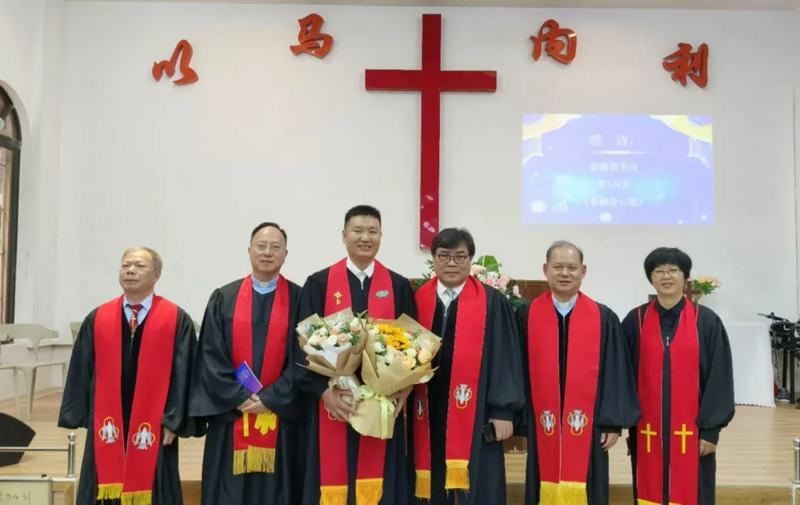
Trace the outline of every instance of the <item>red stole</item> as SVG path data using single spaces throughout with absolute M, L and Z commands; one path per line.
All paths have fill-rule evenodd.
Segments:
M 329 415 L 322 400 L 319 401 L 321 505 L 346 505 L 348 489 L 347 444 L 347 424 L 339 421 Z M 361 436 L 360 439 L 356 480 L 356 497 L 357 505 L 377 505 L 382 496 L 386 445 L 386 441 L 377 438 Z M 396 318 L 392 280 L 389 270 L 375 260 L 368 298 L 368 317 L 379 319 L 392 319 Z M 352 304 L 346 258 L 329 268 L 324 317 L 352 307 Z
M 154 296 L 142 335 L 135 392 L 130 421 L 131 430 L 137 430 L 128 438 L 126 451 L 123 441 L 128 434 L 123 433 L 123 416 L 121 396 L 122 366 L 122 338 L 123 296 L 99 306 L 96 313 L 94 328 L 94 340 L 96 375 L 93 425 L 98 437 L 94 443 L 98 490 L 97 499 L 121 499 L 123 504 L 150 504 L 162 432 L 162 421 L 170 383 L 178 313 L 178 306 L 159 296 Z
M 670 488 L 669 503 L 676 505 L 698 505 L 698 482 L 699 448 L 697 418 L 699 410 L 699 344 L 696 320 L 697 311 L 688 299 L 681 313 L 674 338 L 670 344 L 671 390 L 670 400 L 671 408 L 670 420 L 671 434 L 669 461 Z M 639 505 L 661 505 L 663 493 L 663 471 L 664 457 L 662 443 L 663 432 L 662 419 L 662 390 L 664 355 L 665 351 L 661 333 L 660 318 L 654 301 L 647 307 L 643 324 L 639 309 L 640 343 L 638 386 L 642 415 L 637 427 L 637 492 Z
M 258 472 L 274 474 L 279 421 L 276 415 L 269 411 L 256 415 L 245 414 L 235 421 L 233 439 L 234 447 L 233 475 Z M 268 387 L 280 377 L 284 364 L 289 323 L 289 293 L 288 282 L 279 274 L 277 286 L 270 316 L 266 346 L 259 380 L 264 388 Z M 248 275 L 241 284 L 234 309 L 232 332 L 232 350 L 234 367 L 246 362 L 252 366 L 253 331 L 252 326 L 252 305 L 253 291 L 252 276 Z
M 449 399 L 445 447 L 446 471 L 445 489 L 469 491 L 470 486 L 468 466 L 471 452 L 479 392 L 478 388 L 481 368 L 487 310 L 486 288 L 476 279 L 470 276 L 458 298 L 455 332 L 455 342 L 450 387 L 452 394 Z M 415 497 L 431 499 L 431 447 L 428 405 L 428 389 L 426 383 L 415 386 L 414 440 L 416 480 Z M 434 277 L 417 291 L 415 296 L 419 315 L 419 322 L 427 329 L 436 333 L 431 327 L 437 303 L 437 279 Z
M 563 410 L 561 405 L 560 382 L 559 324 L 551 292 L 546 292 L 533 301 L 530 307 L 528 321 L 528 337 L 529 369 L 534 417 L 536 421 L 536 441 L 541 481 L 541 505 L 554 505 L 558 503 L 587 504 L 586 484 L 593 434 L 595 406 L 600 365 L 601 319 L 599 305 L 583 293 L 579 293 L 569 321 L 567 373 Z

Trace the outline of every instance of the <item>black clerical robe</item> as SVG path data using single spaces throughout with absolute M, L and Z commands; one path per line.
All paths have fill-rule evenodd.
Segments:
M 699 341 L 700 391 L 699 409 L 696 422 L 699 429 L 699 439 L 717 445 L 721 431 L 734 418 L 735 408 L 732 358 L 730 344 L 724 325 L 715 312 L 705 306 L 697 305 L 697 333 Z M 623 321 L 622 327 L 635 371 L 638 375 L 640 356 L 640 341 L 639 310 L 643 321 L 650 304 L 645 304 L 630 311 Z M 699 456 L 698 505 L 713 505 L 715 501 L 715 478 L 716 464 L 715 453 L 703 457 Z M 683 299 L 671 309 L 665 309 L 656 301 L 655 307 L 659 314 L 662 340 L 665 344 L 675 337 L 679 319 L 687 300 Z M 670 396 L 671 360 L 679 357 L 672 358 L 669 347 L 665 345 L 662 390 L 662 431 L 669 434 L 673 431 L 670 426 L 671 405 Z M 634 499 L 636 495 L 637 442 L 636 437 L 638 427 L 632 427 L 629 431 L 628 445 L 630 449 L 633 475 Z M 666 505 L 669 494 L 669 461 L 671 437 L 663 437 L 664 468 L 664 504 Z M 647 393 L 639 390 L 640 396 Z
M 319 505 L 320 501 L 319 399 L 328 388 L 328 378 L 299 367 L 300 373 L 300 387 L 305 393 L 306 428 L 305 432 L 307 445 L 305 452 L 306 457 L 303 496 L 303 505 Z M 392 438 L 387 440 L 381 505 L 407 505 L 409 501 L 407 483 L 406 450 L 406 426 L 405 413 L 397 417 Z M 302 290 L 299 314 L 300 321 L 314 314 L 324 317 L 328 278 L 330 267 L 310 275 Z M 404 314 L 416 319 L 416 307 L 410 280 L 390 270 L 396 318 Z M 355 505 L 355 493 L 360 435 L 348 425 L 347 437 L 348 493 L 348 505 Z M 366 277 L 363 284 L 348 268 L 347 272 L 352 302 L 352 311 L 357 314 L 368 309 L 368 297 L 372 278 Z M 297 362 L 305 363 L 305 357 Z
M 641 414 L 636 393 L 635 379 L 620 325 L 618 316 L 606 306 L 598 303 L 601 324 L 600 345 L 600 364 L 598 376 L 591 447 L 586 484 L 588 505 L 606 505 L 609 501 L 609 466 L 608 453 L 602 448 L 601 437 L 603 433 L 621 433 L 622 428 L 628 428 L 638 421 Z M 525 494 L 525 504 L 530 505 L 539 504 L 541 483 L 536 438 L 536 424 L 540 421 L 535 419 L 531 393 L 528 345 L 530 303 L 517 308 L 517 320 L 520 332 L 526 404 L 522 418 L 517 421 L 516 434 L 527 438 L 527 456 Z M 553 308 L 558 318 L 559 338 L 559 364 L 561 403 L 563 411 L 567 369 L 570 319 L 572 312 L 564 316 L 557 311 L 554 303 Z M 560 412 L 558 419 L 564 418 Z
M 297 323 L 297 310 L 301 289 L 298 285 L 288 281 L 290 303 L 286 354 L 280 378 L 270 386 L 264 388 L 258 395 L 264 405 L 278 416 L 279 420 L 275 473 L 247 473 L 234 476 L 234 422 L 243 415 L 237 408 L 252 395 L 236 380 L 235 371 L 240 363 L 233 363 L 233 316 L 243 278 L 213 291 L 207 306 L 200 332 L 197 363 L 191 392 L 190 415 L 207 424 L 202 474 L 202 489 L 201 504 L 206 505 L 268 503 L 278 505 L 287 505 L 300 502 L 301 494 L 297 484 L 301 470 L 295 448 L 298 436 L 298 419 L 301 412 L 294 390 L 295 363 L 303 360 L 295 330 Z M 276 291 L 260 294 L 254 288 L 252 300 L 252 363 L 248 363 L 257 378 L 261 376 L 272 309 Z
M 95 309 L 84 319 L 73 348 L 58 421 L 58 427 L 70 429 L 86 428 L 87 432 L 77 495 L 76 505 L 119 505 L 120 500 L 97 500 L 97 475 L 94 446 L 99 428 L 94 426 L 94 414 L 96 353 L 103 354 L 103 348 L 95 348 Z M 192 319 L 186 312 L 179 308 L 175 338 L 171 376 L 162 425 L 180 437 L 201 436 L 200 427 L 187 415 L 191 376 L 197 344 L 197 340 Z M 120 394 L 122 399 L 124 445 L 128 450 L 130 437 L 130 419 L 137 382 L 142 335 L 150 319 L 148 313 L 131 336 L 131 328 L 123 312 L 121 319 L 120 337 L 123 343 L 121 356 L 108 356 L 107 359 L 118 359 L 122 361 L 122 377 Z M 177 437 L 172 444 L 165 446 L 160 444 L 152 494 L 153 505 L 179 505 L 183 503 L 179 466 L 179 442 Z M 121 304 L 119 310 L 124 311 Z
M 486 292 L 487 307 L 482 359 L 479 377 L 476 416 L 472 440 L 462 442 L 471 444 L 469 464 L 469 492 L 445 490 L 447 423 L 455 345 L 456 323 L 459 306 L 459 296 L 449 303 L 446 311 L 442 300 L 438 297 L 430 331 L 442 338 L 442 344 L 433 362 L 435 373 L 428 385 L 428 401 L 431 447 L 431 505 L 465 505 L 506 504 L 505 456 L 502 442 L 486 442 L 483 429 L 491 419 L 513 422 L 525 403 L 518 338 L 513 309 L 502 293 L 494 288 L 482 285 Z M 410 493 L 413 499 L 417 476 L 414 471 L 413 443 L 409 443 Z M 428 501 L 415 498 L 415 503 L 422 504 Z M 410 431 L 409 440 L 413 440 L 413 430 Z M 409 405 L 416 405 L 410 397 Z

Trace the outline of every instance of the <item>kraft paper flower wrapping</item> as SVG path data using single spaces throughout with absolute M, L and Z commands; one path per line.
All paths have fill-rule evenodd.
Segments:
M 363 351 L 366 341 L 367 333 L 366 320 L 361 317 L 354 315 L 351 309 L 345 309 L 322 319 L 316 314 L 309 317 L 299 323 L 296 329 L 301 347 L 306 354 L 307 364 L 302 366 L 316 373 L 328 377 L 353 376 L 361 364 Z
M 400 318 L 393 320 L 370 320 L 363 355 L 361 377 L 364 384 L 360 389 L 361 400 L 357 404 L 356 413 L 350 420 L 350 424 L 361 435 L 384 439 L 392 438 L 396 406 L 396 402 L 389 397 L 408 387 L 427 382 L 432 378 L 435 371 L 432 366 L 432 361 L 441 346 L 441 339 L 404 313 Z

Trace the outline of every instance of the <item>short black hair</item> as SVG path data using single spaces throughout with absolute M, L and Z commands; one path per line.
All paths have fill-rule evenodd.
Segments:
M 251 234 L 251 242 L 255 235 L 262 229 L 267 227 L 271 227 L 275 228 L 280 231 L 284 238 L 288 246 L 288 237 L 286 231 L 280 227 L 277 223 L 271 222 L 263 222 L 254 229 Z
M 368 205 L 358 205 L 348 210 L 345 216 L 344 221 L 344 225 L 345 229 L 351 218 L 358 216 L 367 216 L 376 218 L 380 224 L 382 224 L 380 211 L 376 208 L 372 206 Z
M 692 266 L 692 261 L 689 255 L 677 248 L 659 247 L 648 254 L 644 261 L 644 268 L 648 281 L 652 281 L 652 273 L 656 268 L 667 265 L 673 265 L 678 267 L 683 273 L 687 281 L 690 277 Z
M 463 228 L 447 228 L 439 232 L 433 239 L 431 247 L 431 255 L 435 256 L 439 248 L 450 249 L 454 249 L 458 247 L 462 244 L 466 245 L 470 257 L 474 257 L 475 253 L 475 243 L 473 237 L 467 229 Z
M 582 265 L 584 261 L 584 256 L 583 252 L 579 247 L 572 243 L 564 240 L 560 240 L 555 242 L 547 249 L 546 254 L 546 262 L 549 262 L 552 253 L 555 249 L 562 248 L 572 248 L 578 252 L 580 264 Z

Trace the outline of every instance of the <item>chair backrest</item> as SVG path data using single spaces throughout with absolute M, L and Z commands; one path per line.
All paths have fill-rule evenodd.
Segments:
M 34 349 L 34 359 L 38 361 L 38 351 L 41 340 L 50 338 L 55 339 L 59 338 L 59 333 L 55 330 L 50 329 L 38 324 L 2 324 L 0 327 L 0 335 L 6 334 L 15 340 L 24 339 L 31 341 Z
M 77 337 L 79 333 L 82 322 L 72 322 L 71 324 L 70 322 L 70 327 L 72 335 L 73 345 L 76 341 Z

